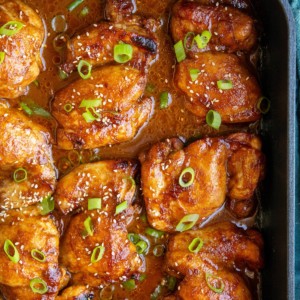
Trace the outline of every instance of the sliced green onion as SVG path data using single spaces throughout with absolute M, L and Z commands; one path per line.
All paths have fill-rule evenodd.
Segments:
M 220 127 L 222 122 L 221 115 L 217 112 L 213 110 L 209 110 L 206 116 L 206 123 L 211 127 L 217 130 L 219 130 Z
M 57 166 L 58 170 L 62 173 L 66 173 L 72 169 L 72 163 L 70 162 L 68 158 L 64 157 L 62 157 L 62 159 L 61 157 L 57 163 Z
M 40 262 L 45 262 L 46 260 L 46 255 L 41 251 L 37 249 L 33 249 L 32 251 L 31 249 L 31 254 L 32 258 Z
M 258 110 L 263 114 L 265 114 L 269 112 L 271 105 L 271 101 L 266 97 L 261 97 L 258 101 L 257 106 Z
M 127 209 L 128 205 L 127 201 L 126 200 L 116 206 L 115 215 L 116 215 L 122 212 Z
M 193 168 L 191 167 L 186 167 L 181 173 L 179 179 L 179 184 L 180 186 L 185 188 L 191 186 L 193 184 L 195 177 L 195 172 Z M 189 179 L 187 182 L 185 179 L 188 175 Z
M 191 69 L 189 70 L 190 76 L 192 81 L 196 81 L 200 73 L 200 70 L 198 69 Z
M 77 166 L 80 165 L 82 157 L 81 157 L 80 153 L 76 150 L 71 150 L 68 154 L 68 159 L 71 163 L 73 166 Z
M 172 276 L 168 276 L 167 280 L 167 284 L 168 290 L 173 291 L 174 291 L 176 286 L 177 280 L 176 278 Z
M 156 89 L 154 84 L 150 83 L 149 82 L 146 86 L 146 91 L 149 93 L 153 93 L 155 90 Z
M 165 246 L 163 245 L 157 245 L 153 248 L 153 252 L 154 256 L 159 257 L 163 256 L 165 252 Z
M 160 96 L 160 109 L 164 109 L 168 107 L 169 105 L 169 104 L 171 97 L 169 93 L 165 91 L 161 93 Z
M 206 282 L 210 289 L 216 293 L 220 294 L 224 291 L 225 285 L 222 279 L 218 277 L 208 273 L 206 273 L 205 276 Z
M 86 112 L 82 114 L 83 117 L 87 123 L 90 123 L 95 121 L 99 121 L 101 116 L 98 112 L 95 111 L 94 107 L 88 107 L 90 108 L 86 108 Z M 92 109 L 92 113 L 91 111 Z M 94 116 L 93 114 L 94 112 Z
M 4 250 L 9 259 L 14 263 L 18 263 L 20 259 L 20 256 L 18 251 L 16 247 L 11 240 L 7 239 L 6 239 L 4 243 Z M 11 255 L 12 251 L 14 253 Z
M 79 107 L 81 108 L 85 108 L 98 107 L 102 105 L 102 99 L 94 99 L 90 100 L 82 100 L 82 102 L 81 102 Z
M 94 248 L 91 256 L 91 263 L 95 263 L 101 260 L 103 257 L 105 251 L 105 247 L 103 246 L 98 246 Z
M 100 198 L 92 198 L 88 199 L 88 210 L 90 210 L 101 209 L 102 203 L 102 199 Z
M 79 15 L 81 16 L 79 17 L 84 17 L 88 15 L 89 13 L 89 9 L 86 5 L 81 11 Z
M 72 104 L 68 103 L 64 105 L 64 109 L 67 113 L 71 112 L 74 108 Z
M 176 231 L 177 231 L 181 232 L 186 231 L 190 229 L 195 225 L 199 218 L 199 215 L 197 214 L 189 214 L 182 218 L 176 227 Z
M 195 253 L 197 254 L 201 249 L 203 247 L 203 243 L 204 244 L 202 239 L 200 238 L 194 238 L 190 244 L 189 244 L 188 248 L 190 252 Z
M 146 214 L 142 214 L 140 217 L 140 219 L 143 221 L 141 222 L 147 223 L 147 218 Z
M 186 55 L 183 44 L 182 40 L 181 40 L 175 44 L 174 47 L 176 58 L 178 63 L 179 63 L 185 59 L 186 59 Z
M 85 80 L 90 78 L 92 74 L 92 65 L 88 62 L 84 60 L 80 60 L 77 67 L 78 72 L 81 78 Z M 84 72 L 83 74 L 84 68 L 88 68 L 87 69 L 86 75 Z
M 144 281 L 147 277 L 148 276 L 144 273 L 145 274 L 140 274 L 138 279 L 140 282 Z
M 90 216 L 86 218 L 84 222 L 84 227 L 87 234 L 87 235 L 92 236 L 93 236 L 93 226 L 91 217 Z
M 44 197 L 41 202 L 41 215 L 45 215 L 53 211 L 55 206 L 54 200 L 52 196 L 51 198 L 51 195 L 47 195 L 49 196 Z
M 125 63 L 131 60 L 133 55 L 133 48 L 131 45 L 127 44 L 119 44 L 114 46 L 114 60 L 119 63 Z
M 130 241 L 134 244 L 137 244 L 141 239 L 140 235 L 135 233 L 129 233 L 127 236 Z
M 133 189 L 135 189 L 136 185 L 136 183 L 133 177 L 129 176 L 126 177 L 125 178 L 124 176 L 123 181 L 129 181 L 131 184 L 130 190 Z
M 47 293 L 48 289 L 48 287 L 45 281 L 42 279 L 38 277 L 35 278 L 30 280 L 30 286 L 33 292 L 34 293 L 39 294 L 43 294 Z
M 60 79 L 64 80 L 68 78 L 68 74 L 62 70 L 60 68 L 59 70 L 59 74 L 58 74 L 60 78 Z
M 211 33 L 208 31 L 203 31 L 201 35 L 199 34 L 194 37 L 194 41 L 196 42 L 199 49 L 204 49 L 207 45 L 209 42 L 211 38 Z
M 85 1 L 83 0 L 76 0 L 74 1 L 67 6 L 67 9 L 71 12 L 75 9 L 82 3 Z
M 63 15 L 57 15 L 52 19 L 51 24 L 53 31 L 59 33 L 64 32 L 66 31 L 68 27 L 65 16 Z
M 142 254 L 145 253 L 148 248 L 148 244 L 145 241 L 141 240 L 136 244 L 136 250 L 138 254 Z
M 218 80 L 217 83 L 218 88 L 221 90 L 229 90 L 233 88 L 233 84 L 231 80 Z
M 5 52 L 0 52 L 0 64 L 2 64 L 5 58 L 6 54 Z
M 38 86 L 40 85 L 38 80 L 34 80 L 33 82 L 36 87 L 40 87 Z
M 125 289 L 130 291 L 135 289 L 136 287 L 135 281 L 134 279 L 130 279 L 126 281 L 122 283 L 122 284 Z
M 12 36 L 18 33 L 24 26 L 25 25 L 21 22 L 17 21 L 9 21 L 0 28 L 0 35 Z
M 33 113 L 33 112 L 29 106 L 25 103 L 24 102 L 20 102 L 20 106 L 28 115 L 32 115 Z
M 27 170 L 23 168 L 19 168 L 15 170 L 13 174 L 13 178 L 16 183 L 19 183 L 24 181 L 27 180 Z
M 157 230 L 149 227 L 147 227 L 145 231 L 145 233 L 153 237 L 157 238 L 161 238 L 165 233 L 162 231 Z
M 195 33 L 193 32 L 188 32 L 185 36 L 183 44 L 185 49 L 187 50 L 191 50 L 194 42 Z M 190 46 L 188 46 L 188 43 L 190 43 Z M 191 38 L 191 41 L 188 40 Z
M 43 108 L 37 105 L 37 104 L 33 104 L 32 103 L 31 108 L 34 114 L 45 118 L 50 118 L 52 117 L 50 113 Z

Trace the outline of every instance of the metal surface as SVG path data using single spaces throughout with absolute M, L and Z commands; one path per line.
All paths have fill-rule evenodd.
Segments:
M 266 33 L 265 41 L 266 47 L 263 69 L 263 88 L 265 93 L 272 101 L 271 112 L 265 117 L 262 131 L 267 159 L 268 168 L 265 189 L 262 196 L 262 205 L 263 215 L 262 224 L 265 241 L 265 251 L 266 265 L 263 272 L 262 289 L 262 299 L 280 300 L 285 299 L 295 299 L 295 272 L 294 268 L 295 252 L 295 149 L 296 103 L 295 95 L 296 83 L 296 39 L 294 21 L 290 6 L 286 0 L 263 0 L 261 11 L 264 29 Z

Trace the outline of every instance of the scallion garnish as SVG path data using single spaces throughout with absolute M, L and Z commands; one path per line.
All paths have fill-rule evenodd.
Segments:
M 92 198 L 88 199 L 88 210 L 90 210 L 101 209 L 102 203 L 102 199 L 100 198 Z
M 257 106 L 258 110 L 263 114 L 265 114 L 269 112 L 271 105 L 271 101 L 266 97 L 261 97 L 258 101 Z
M 178 63 L 179 63 L 185 59 L 186 59 L 186 55 L 182 40 L 181 40 L 175 44 L 174 47 L 176 58 Z
M 6 54 L 5 52 L 0 52 L 0 64 L 2 64 L 5 58 Z
M 89 9 L 86 5 L 81 11 L 79 15 L 81 16 L 79 17 L 84 17 L 88 15 L 89 13 Z
M 59 70 L 59 74 L 58 74 L 60 78 L 60 79 L 64 80 L 68 78 L 68 74 L 62 70 L 60 68 Z
M 193 168 L 191 167 L 186 167 L 181 173 L 179 179 L 179 184 L 180 186 L 185 188 L 191 186 L 193 184 L 195 177 L 195 172 Z M 188 177 L 187 179 L 185 178 Z
M 114 60 L 119 63 L 125 63 L 131 60 L 133 56 L 133 48 L 132 46 L 128 44 L 121 43 L 119 44 L 114 46 Z
M 9 21 L 0 28 L 0 35 L 12 36 L 18 33 L 24 26 L 25 25 L 21 22 L 17 21 Z
M 134 279 L 130 279 L 126 281 L 122 283 L 122 284 L 125 289 L 131 291 L 129 290 L 134 290 L 136 287 L 135 281 Z
M 127 201 L 126 200 L 116 206 L 115 215 L 117 215 L 121 213 L 122 212 L 127 209 L 128 205 Z
M 50 196 L 52 195 L 49 195 L 45 197 L 42 200 L 40 206 L 41 204 L 41 215 L 45 215 L 53 211 L 55 206 L 53 197 Z
M 200 73 L 200 70 L 198 69 L 191 69 L 189 70 L 190 76 L 192 81 L 196 81 Z
M 67 6 L 67 9 L 71 12 L 75 9 L 82 3 L 85 1 L 83 0 L 76 0 L 74 1 Z
M 203 31 L 200 36 L 200 34 L 199 34 L 194 37 L 194 41 L 196 42 L 199 49 L 204 49 L 207 45 L 209 42 L 211 38 L 211 33 L 208 31 Z
M 79 107 L 82 108 L 98 107 L 102 105 L 102 99 L 93 99 L 91 100 L 82 100 L 82 102 L 81 102 Z
M 136 245 L 136 250 L 138 254 L 142 254 L 146 252 L 148 248 L 148 244 L 143 240 L 140 240 Z
M 174 291 L 176 286 L 177 280 L 176 278 L 172 276 L 168 276 L 167 280 L 167 284 L 168 290 L 173 291 Z
M 92 107 L 86 109 L 86 113 L 85 111 L 82 115 L 86 122 L 89 123 L 96 121 L 99 121 L 100 119 L 100 114 L 96 112 L 94 108 Z M 91 109 L 93 112 L 93 113 L 89 110 Z M 94 116 L 93 114 L 94 112 Z
M 68 103 L 64 105 L 64 109 L 67 113 L 71 112 L 74 108 L 72 104 Z
M 68 154 L 68 159 L 71 163 L 73 166 L 77 166 L 80 165 L 81 161 L 82 161 L 82 157 L 80 153 L 76 150 L 71 150 Z
M 199 215 L 197 214 L 190 214 L 185 216 L 180 220 L 180 221 L 176 227 L 176 231 L 177 231 L 181 232 L 186 231 L 190 229 L 195 225 L 199 218 Z
M 147 277 L 148 276 L 144 273 L 145 274 L 140 274 L 138 279 L 140 282 L 144 281 Z
M 140 234 L 133 233 L 129 233 L 127 236 L 130 241 L 134 244 L 137 244 L 141 239 L 139 235 Z
M 80 60 L 77 67 L 78 72 L 81 78 L 85 80 L 90 78 L 92 74 L 92 65 L 88 62 L 84 60 Z M 84 69 L 87 68 L 87 70 Z
M 149 227 L 147 227 L 145 231 L 145 233 L 153 237 L 157 238 L 161 238 L 165 233 L 162 231 L 157 230 Z
M 171 97 L 169 93 L 165 91 L 161 93 L 160 96 L 160 109 L 164 109 L 168 107 L 170 100 Z
M 229 90 L 233 88 L 233 84 L 231 80 L 218 80 L 217 83 L 218 88 L 221 90 Z
M 39 294 L 43 294 L 47 293 L 48 289 L 47 283 L 42 279 L 38 277 L 35 278 L 30 280 L 30 286 L 33 292 L 34 293 Z
M 204 244 L 202 239 L 200 238 L 194 238 L 190 244 L 189 244 L 188 248 L 190 252 L 195 253 L 197 254 L 201 249 L 203 247 L 203 243 Z
M 165 252 L 165 246 L 163 245 L 157 245 L 153 248 L 153 252 L 154 256 L 159 257 L 163 256 Z
M 185 36 L 183 44 L 185 49 L 187 50 L 191 50 L 194 42 L 195 33 L 193 32 L 188 32 Z M 190 44 L 190 46 L 187 45 Z
M 87 235 L 92 236 L 93 236 L 93 226 L 91 217 L 90 216 L 86 218 L 84 222 L 84 227 L 87 234 Z
M 206 282 L 210 289 L 216 293 L 220 294 L 224 291 L 225 285 L 222 279 L 218 277 L 208 273 L 206 273 L 205 276 Z
M 20 259 L 20 256 L 18 251 L 16 247 L 12 241 L 8 239 L 6 239 L 4 243 L 4 250 L 9 259 L 14 263 L 18 263 Z M 12 256 L 11 254 L 12 252 Z
M 32 248 L 31 253 L 32 258 L 40 262 L 45 262 L 46 260 L 46 255 L 41 251 L 37 249 L 33 249 Z
M 94 248 L 92 252 L 91 259 L 91 263 L 95 263 L 101 260 L 103 257 L 105 251 L 105 247 L 103 246 L 98 246 Z
M 20 106 L 28 115 L 32 115 L 33 113 L 32 109 L 30 108 L 29 107 L 26 103 L 22 102 L 20 102 Z
M 162 293 L 163 289 L 162 285 L 158 285 L 155 289 L 151 294 L 150 296 L 150 300 L 157 300 L 160 296 Z
M 16 183 L 19 183 L 24 181 L 27 180 L 28 174 L 27 175 L 27 170 L 23 168 L 19 168 L 15 170 L 13 174 L 13 178 Z
M 209 110 L 206 116 L 206 123 L 211 127 L 217 130 L 219 130 L 220 127 L 222 122 L 221 115 L 217 112 L 213 110 Z

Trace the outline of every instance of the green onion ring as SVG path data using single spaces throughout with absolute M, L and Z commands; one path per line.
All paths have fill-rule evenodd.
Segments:
M 92 74 L 92 65 L 88 62 L 84 60 L 80 60 L 78 64 L 77 69 L 79 74 L 82 79 L 86 80 L 90 78 Z M 87 67 L 87 74 L 85 74 L 82 72 L 84 67 Z
M 195 225 L 199 218 L 199 215 L 197 214 L 190 214 L 185 216 L 180 220 L 180 221 L 176 227 L 176 231 L 177 231 L 181 232 L 186 231 L 190 229 Z
M 4 251 L 10 260 L 14 263 L 18 263 L 20 259 L 20 256 L 18 251 L 16 247 L 12 241 L 8 239 L 6 239 L 4 243 Z M 11 248 L 13 251 L 13 255 L 10 255 Z
M 125 63 L 131 60 L 133 56 L 133 48 L 131 45 L 127 44 L 119 44 L 114 46 L 114 60 L 119 63 Z
M 16 34 L 25 26 L 22 22 L 16 21 L 9 21 L 0 28 L 0 35 L 11 36 L 15 35 Z
M 105 251 L 105 247 L 103 246 L 98 246 L 94 248 L 92 252 L 91 259 L 91 263 L 95 263 L 101 260 L 103 257 Z
M 257 105 L 258 110 L 263 114 L 267 114 L 269 112 L 271 105 L 271 101 L 266 97 L 263 97 L 259 98 Z
M 186 59 L 186 55 L 184 47 L 182 40 L 181 40 L 177 42 L 174 46 L 175 53 L 178 64 L 179 63 L 182 61 Z
M 193 168 L 191 167 L 186 167 L 181 173 L 179 179 L 179 185 L 184 188 L 191 186 L 193 184 L 195 177 L 195 172 Z M 184 176 L 187 174 L 190 174 L 191 179 L 190 177 L 189 181 L 185 182 L 184 180 Z
M 208 273 L 206 273 L 205 276 L 206 282 L 210 289 L 216 293 L 220 294 L 224 291 L 225 287 L 225 285 L 222 279 L 218 277 Z M 210 281 L 212 280 L 216 280 L 219 282 L 217 282 L 220 286 L 221 287 L 216 287 L 211 284 Z
M 88 201 L 88 210 L 90 210 L 101 209 L 102 205 L 102 199 L 100 198 L 89 198 Z
M 46 260 L 46 255 L 41 251 L 37 249 L 33 249 L 32 248 L 31 253 L 32 258 L 40 262 L 45 262 Z
M 200 251 L 203 246 L 204 243 L 202 239 L 197 237 L 198 238 L 194 238 L 191 243 L 190 243 L 188 247 L 189 251 L 196 254 Z
M 42 279 L 38 277 L 35 278 L 30 280 L 30 286 L 33 292 L 34 293 L 39 294 L 43 294 L 47 293 L 48 289 L 47 283 Z
M 27 175 L 27 170 L 23 168 L 19 168 L 15 170 L 13 174 L 13 178 L 16 183 L 19 183 L 24 181 L 27 180 L 28 174 Z
M 217 130 L 219 130 L 220 127 L 222 122 L 221 116 L 218 112 L 213 110 L 209 110 L 206 116 L 206 123 L 211 127 Z

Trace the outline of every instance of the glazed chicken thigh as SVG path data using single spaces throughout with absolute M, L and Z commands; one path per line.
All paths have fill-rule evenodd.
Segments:
M 142 261 L 136 251 L 135 245 L 129 241 L 127 237 L 128 233 L 126 227 L 131 218 L 133 212 L 132 203 L 136 189 L 133 178 L 136 172 L 136 164 L 126 161 L 104 161 L 80 166 L 63 178 L 58 184 L 55 200 L 64 214 L 80 209 L 78 213 L 72 217 L 63 239 L 61 250 L 61 261 L 73 274 L 73 281 L 78 284 L 84 283 L 96 287 L 107 282 L 138 272 L 142 265 Z M 100 207 L 92 210 L 89 206 L 88 199 L 100 199 Z M 85 226 L 86 222 L 90 222 L 90 233 Z M 124 206 L 119 212 L 120 205 Z M 94 256 L 99 258 L 94 260 Z
M 0 49 L 3 60 L 0 64 L 0 98 L 15 98 L 25 93 L 28 85 L 35 80 L 39 73 L 42 65 L 40 55 L 40 51 L 44 37 L 44 30 L 42 21 L 33 9 L 18 0 L 0 0 Z
M 54 299 L 60 288 L 65 272 L 58 264 L 59 246 L 59 233 L 51 216 L 41 216 L 38 210 L 31 208 L 20 210 L 11 210 L 6 213 L 5 218 L 0 227 L 0 283 L 0 287 L 5 299 L 22 299 L 26 300 L 39 299 Z
M 256 272 L 263 267 L 262 250 L 263 244 L 261 235 L 256 230 L 244 230 L 228 222 L 224 222 L 208 226 L 200 230 L 189 231 L 175 235 L 170 239 L 166 259 L 166 267 L 168 271 L 175 276 L 181 275 L 186 276 L 179 286 L 175 295 L 165 299 L 179 299 L 183 300 L 192 299 L 252 299 L 251 294 L 242 277 L 238 275 L 236 269 L 242 271 Z M 191 243 L 196 239 L 198 242 L 191 248 Z
M 198 48 L 195 42 L 191 47 L 187 54 L 195 55 L 195 53 L 210 50 L 224 51 L 228 52 L 245 51 L 249 51 L 257 44 L 257 33 L 255 28 L 255 24 L 253 19 L 239 10 L 228 6 L 219 5 L 211 6 L 188 0 L 183 0 L 174 5 L 172 18 L 171 21 L 171 31 L 173 38 L 176 42 L 180 40 L 184 40 L 187 33 L 192 32 L 196 35 L 201 33 L 207 30 L 211 32 L 212 36 L 210 41 L 206 47 L 202 49 Z
M 260 150 L 261 145 L 259 139 L 255 135 L 239 133 L 225 138 L 208 138 L 197 141 L 184 148 L 183 143 L 178 139 L 168 139 L 153 146 L 148 153 L 140 155 L 142 167 L 141 172 L 142 188 L 149 222 L 154 228 L 165 231 L 172 232 L 176 230 L 176 226 L 184 216 L 191 214 L 198 214 L 198 223 L 200 223 L 222 206 L 227 196 L 234 199 L 245 200 L 251 197 L 264 173 L 264 157 Z M 230 171 L 228 174 L 227 167 Z
M 49 134 L 45 128 L 40 125 L 35 123 L 18 110 L 11 108 L 6 108 L 0 105 L 0 129 L 1 133 L 0 154 L 0 202 L 1 206 L 4 210 L 28 206 L 39 202 L 44 198 L 52 194 L 56 184 L 56 175 L 53 160 Z

